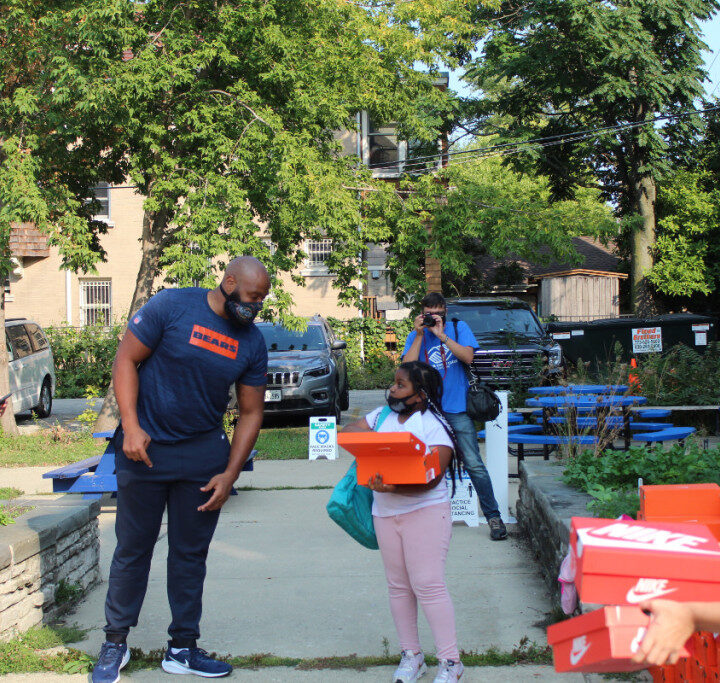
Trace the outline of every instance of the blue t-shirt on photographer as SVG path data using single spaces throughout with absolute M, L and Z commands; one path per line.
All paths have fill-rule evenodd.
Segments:
M 171 443 L 190 438 L 221 427 L 231 385 L 237 382 L 244 385 L 259 386 L 266 384 L 267 352 L 263 337 L 254 324 L 242 329 L 215 313 L 207 301 L 208 290 L 200 288 L 164 289 L 151 298 L 129 321 L 128 328 L 139 340 L 153 351 L 152 355 L 140 365 L 137 410 L 140 425 L 157 443 Z
M 427 363 L 438 370 L 443 380 L 443 387 L 442 410 L 447 413 L 464 413 L 466 409 L 466 397 L 468 382 L 465 372 L 460 361 L 440 339 L 425 328 L 418 359 Z M 457 320 L 457 339 L 455 333 L 455 326 L 452 321 L 447 321 L 444 330 L 445 334 L 451 339 L 456 341 L 462 346 L 468 346 L 474 349 L 480 348 L 477 341 L 469 327 L 465 322 Z M 418 334 L 414 329 L 408 336 L 403 352 L 404 357 Z

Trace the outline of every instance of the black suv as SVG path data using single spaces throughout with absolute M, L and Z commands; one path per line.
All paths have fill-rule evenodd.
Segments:
M 480 348 L 475 351 L 472 367 L 474 374 L 493 388 L 502 389 L 520 384 L 525 387 L 558 380 L 562 372 L 563 359 L 560 346 L 552 339 L 528 304 L 516 298 L 468 298 L 447 299 L 447 317 L 450 322 L 455 318 L 466 322 L 477 339 Z
M 268 352 L 268 368 L 265 398 L 265 416 L 276 415 L 318 415 L 335 416 L 339 421 L 341 412 L 349 408 L 349 386 L 345 354 L 346 342 L 337 339 L 327 322 L 318 315 L 308 321 L 305 331 L 292 331 L 279 324 L 264 322 L 255 323 L 264 338 Z M 231 390 L 230 410 L 237 407 L 234 386 Z

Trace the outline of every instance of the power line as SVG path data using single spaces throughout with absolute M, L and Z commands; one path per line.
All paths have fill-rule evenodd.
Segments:
M 483 154 L 497 150 L 508 149 L 514 149 L 521 146 L 532 145 L 544 146 L 543 143 L 556 141 L 558 145 L 565 142 L 592 137 L 605 132 L 612 132 L 640 127 L 666 120 L 670 120 L 719 110 L 720 106 L 716 106 L 703 109 L 693 109 L 655 117 L 651 119 L 595 128 L 521 141 L 503 143 L 486 147 L 467 150 L 451 151 L 418 157 L 403 164 L 403 168 L 422 166 L 429 160 L 449 158 L 454 156 Z M 371 165 L 370 169 L 377 169 L 397 167 L 401 163 L 397 161 Z

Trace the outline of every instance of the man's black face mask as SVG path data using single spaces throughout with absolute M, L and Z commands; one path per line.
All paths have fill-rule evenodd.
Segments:
M 239 327 L 245 327 L 250 325 L 263 307 L 263 302 L 242 302 L 237 294 L 228 294 L 220 284 L 220 289 L 225 298 L 224 310 L 233 324 Z

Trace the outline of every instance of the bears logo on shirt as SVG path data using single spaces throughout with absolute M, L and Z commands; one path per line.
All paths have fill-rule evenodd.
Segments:
M 189 340 L 190 344 L 210 351 L 231 359 L 236 359 L 238 351 L 238 342 L 234 339 L 199 325 L 194 325 Z

